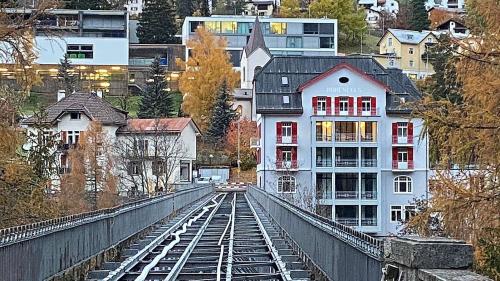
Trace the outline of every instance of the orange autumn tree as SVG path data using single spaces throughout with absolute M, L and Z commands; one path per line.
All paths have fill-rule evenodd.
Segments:
M 230 60 L 230 55 L 224 50 L 227 44 L 223 38 L 215 36 L 204 28 L 200 26 L 196 31 L 195 39 L 188 41 L 187 48 L 190 49 L 191 55 L 187 62 L 178 59 L 177 64 L 185 69 L 179 80 L 179 86 L 180 90 L 184 95 L 182 110 L 193 118 L 197 125 L 204 131 L 207 129 L 212 111 L 218 91 L 225 79 L 228 89 L 232 92 L 239 81 L 239 74 L 234 70 Z
M 239 129 L 240 139 L 240 150 L 241 170 L 248 170 L 256 166 L 255 149 L 250 147 L 250 139 L 257 136 L 257 126 L 256 122 L 244 119 L 239 121 L 240 125 L 240 131 Z M 236 163 L 237 159 L 238 133 L 238 121 L 232 122 L 227 136 L 226 151 L 230 158 L 231 162 Z

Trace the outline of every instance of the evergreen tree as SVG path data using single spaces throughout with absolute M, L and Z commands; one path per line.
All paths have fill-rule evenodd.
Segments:
M 141 93 L 142 98 L 140 104 L 139 110 L 137 114 L 139 118 L 163 118 L 172 116 L 173 102 L 170 92 L 166 90 L 167 86 L 165 79 L 165 69 L 160 64 L 160 58 L 155 58 L 150 67 L 150 79 L 147 83 L 145 91 Z
M 177 15 L 182 19 L 186 18 L 184 17 L 192 16 L 195 10 L 195 2 L 194 4 L 193 0 L 177 0 Z
M 178 40 L 175 37 L 177 30 L 175 19 L 175 10 L 169 0 L 146 0 L 144 4 L 144 8 L 139 20 L 137 31 L 137 35 L 141 44 L 160 44 L 177 43 Z
M 426 0 L 409 0 L 409 6 L 411 10 L 411 14 L 410 23 L 411 29 L 421 31 L 429 28 L 430 23 L 427 12 L 425 8 L 425 4 Z
M 73 70 L 73 66 L 72 66 L 67 54 L 65 54 L 63 59 L 60 60 L 60 63 L 58 71 L 58 80 L 59 78 L 61 88 L 65 90 L 66 94 L 68 95 L 72 93 L 77 90 L 76 84 L 77 82 L 77 78 L 74 73 L 70 71 Z
M 111 5 L 108 1 L 98 0 L 69 0 L 71 1 L 67 2 L 65 8 L 69 9 L 86 10 L 102 10 L 111 9 Z
M 210 16 L 210 11 L 209 7 L 208 2 L 207 0 L 198 0 L 197 7 L 197 14 L 200 16 Z
M 221 86 L 212 112 L 212 116 L 210 122 L 206 135 L 207 140 L 209 143 L 216 144 L 224 140 L 229 130 L 231 122 L 236 118 L 236 113 L 234 109 L 232 109 L 232 105 L 229 94 L 229 90 L 226 81 L 224 81 Z

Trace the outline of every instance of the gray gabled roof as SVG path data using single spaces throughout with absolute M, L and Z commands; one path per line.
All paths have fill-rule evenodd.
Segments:
M 263 34 L 258 17 L 256 17 L 253 28 L 248 41 L 247 45 L 246 45 L 244 50 L 246 54 L 247 57 L 251 55 L 252 53 L 258 49 L 262 49 L 271 56 L 271 54 L 265 43 L 264 37 Z
M 49 122 L 51 123 L 55 122 L 66 113 L 77 112 L 83 113 L 92 120 L 99 121 L 105 125 L 112 125 L 121 126 L 127 124 L 127 112 L 114 107 L 110 103 L 93 93 L 76 92 L 67 96 L 51 106 L 47 107 L 45 122 Z M 22 123 L 26 124 L 31 124 L 35 121 L 33 118 L 29 118 Z
M 421 94 L 417 89 L 411 80 L 398 69 L 386 69 L 372 58 L 363 56 L 343 56 L 321 57 L 295 56 L 278 56 L 273 58 L 255 75 L 255 83 L 256 105 L 257 113 L 269 114 L 292 113 L 296 114 L 302 112 L 301 95 L 297 89 L 302 85 L 329 70 L 341 64 L 348 64 L 363 73 L 370 76 L 388 87 L 387 108 L 393 108 L 397 102 L 397 98 L 404 97 L 406 101 L 413 101 L 421 98 Z M 289 96 L 290 103 L 285 104 L 283 103 L 283 96 Z M 282 85 L 282 77 L 287 77 L 288 85 Z
M 409 44 L 418 44 L 423 40 L 430 34 L 434 32 L 430 31 L 420 31 L 422 32 L 412 30 L 392 29 L 388 29 L 387 33 L 388 32 L 392 33 L 395 36 L 399 42 Z

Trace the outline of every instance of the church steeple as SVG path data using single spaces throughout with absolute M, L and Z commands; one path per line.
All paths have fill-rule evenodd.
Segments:
M 264 37 L 263 34 L 258 17 L 256 17 L 254 24 L 254 26 L 247 44 L 244 50 L 246 54 L 247 57 L 259 48 L 263 50 L 271 56 L 270 52 L 265 43 Z

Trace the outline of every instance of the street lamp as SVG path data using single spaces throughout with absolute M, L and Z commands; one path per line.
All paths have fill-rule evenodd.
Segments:
M 212 160 L 214 156 L 215 155 L 210 154 L 209 157 L 209 161 L 211 167 L 212 165 Z
M 236 115 L 237 121 L 237 174 L 238 182 L 240 182 L 240 162 L 241 164 L 240 155 L 240 124 L 242 111 L 242 107 L 243 106 L 239 105 L 236 110 L 237 116 Z

